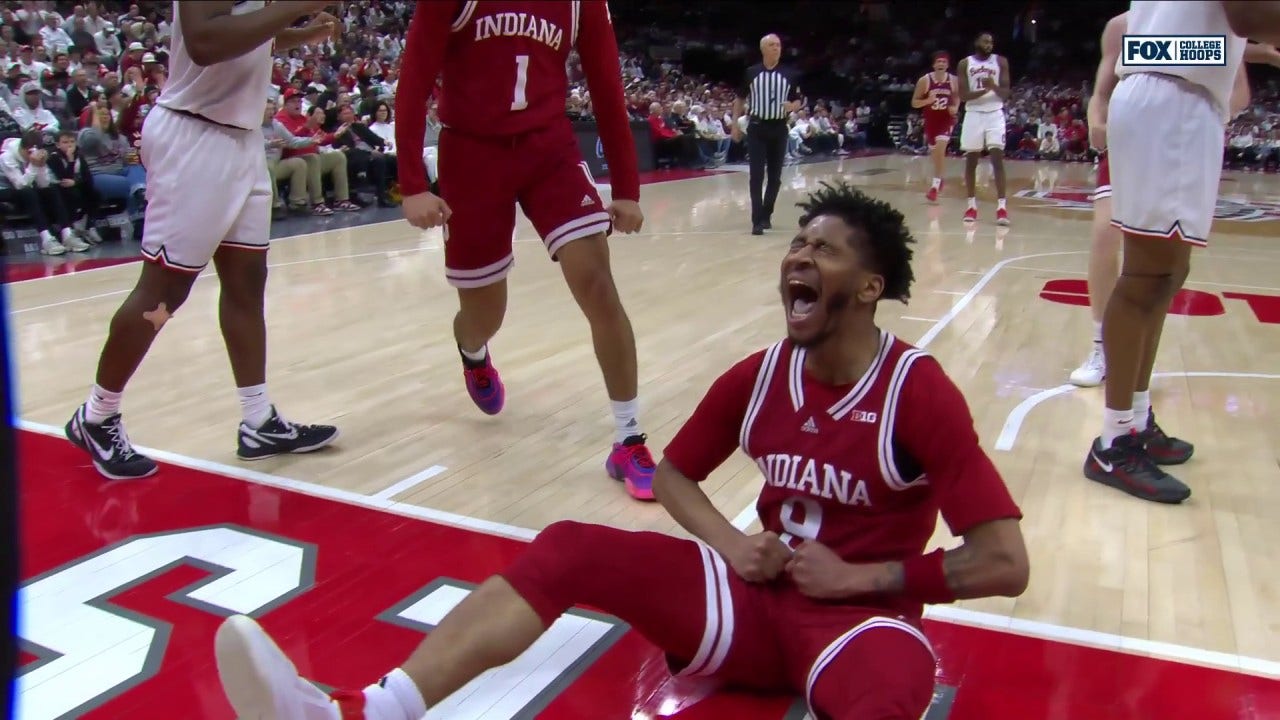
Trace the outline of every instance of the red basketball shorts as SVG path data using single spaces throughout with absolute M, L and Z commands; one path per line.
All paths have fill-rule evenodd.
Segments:
M 1104 152 L 1100 158 L 1097 170 L 1097 177 L 1095 189 L 1091 196 L 1091 200 L 1094 201 L 1105 198 L 1110 198 L 1112 193 L 1108 157 Z
M 488 138 L 464 134 L 448 127 L 441 132 L 438 154 L 439 185 L 442 197 L 453 212 L 445 230 L 445 252 L 446 278 L 451 285 L 462 288 L 481 287 L 503 280 L 514 265 L 512 249 L 517 203 L 534 226 L 551 257 L 568 242 L 611 230 L 610 220 L 586 164 L 582 160 L 572 128 L 566 123 L 514 137 Z
M 940 137 L 945 142 L 949 142 L 954 125 L 954 117 L 947 113 L 945 117 L 931 113 L 924 116 L 924 130 L 925 142 L 928 147 L 933 147 Z
M 742 580 L 717 553 L 698 543 L 652 532 L 633 532 L 597 525 L 565 521 L 548 526 L 503 576 L 548 625 L 573 605 L 589 606 L 620 618 L 666 653 L 669 666 L 677 675 L 710 677 L 742 689 L 803 695 L 816 718 L 839 720 L 876 717 L 921 717 L 932 699 L 936 657 L 916 622 L 882 610 L 810 601 L 785 582 L 754 584 Z

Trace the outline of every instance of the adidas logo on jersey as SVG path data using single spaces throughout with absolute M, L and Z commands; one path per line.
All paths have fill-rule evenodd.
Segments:
M 802 426 L 802 431 L 807 433 L 818 434 L 819 430 L 817 425 L 813 417 L 810 417 Z
M 595 200 L 589 195 L 585 195 L 580 205 L 582 207 L 587 207 L 595 204 Z

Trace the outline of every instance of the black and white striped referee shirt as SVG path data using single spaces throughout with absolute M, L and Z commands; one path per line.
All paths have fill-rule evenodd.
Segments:
M 793 72 L 779 64 L 767 70 L 761 62 L 747 69 L 744 79 L 744 83 L 739 89 L 740 95 L 748 105 L 748 113 L 751 121 L 781 121 L 787 118 L 786 102 L 797 100 L 801 97 Z

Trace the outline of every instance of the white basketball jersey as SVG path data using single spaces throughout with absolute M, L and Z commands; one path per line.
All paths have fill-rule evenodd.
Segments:
M 1117 59 L 1116 72 L 1118 77 L 1147 72 L 1179 77 L 1204 88 L 1211 95 L 1225 122 L 1229 119 L 1229 103 L 1236 75 L 1242 63 L 1246 40 L 1232 32 L 1221 2 L 1198 0 L 1134 0 L 1128 13 L 1126 35 L 1226 35 L 1226 64 L 1222 66 L 1182 66 L 1128 67 L 1123 64 L 1123 57 Z
M 270 41 L 241 56 L 205 67 L 196 64 L 186 50 L 178 3 L 173 2 L 173 16 L 169 76 L 158 102 L 163 107 L 198 114 L 215 122 L 251 130 L 261 127 L 265 103 L 268 97 L 272 65 Z M 249 0 L 235 3 L 233 14 L 241 14 L 258 10 L 265 6 L 264 0 Z
M 982 87 L 984 78 L 992 78 L 998 86 L 1000 79 L 999 55 L 991 54 L 984 60 L 972 55 L 967 58 L 967 75 L 969 87 L 974 90 Z M 965 103 L 967 111 L 992 111 L 1002 109 L 1004 102 L 1000 95 L 990 90 L 982 95 Z

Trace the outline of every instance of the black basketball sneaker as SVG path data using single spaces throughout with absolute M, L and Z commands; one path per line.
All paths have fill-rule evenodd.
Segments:
M 82 404 L 65 426 L 66 437 L 89 455 L 95 469 L 105 478 L 116 480 L 138 479 L 148 477 L 157 471 L 157 463 L 134 449 L 124 430 L 121 415 L 117 413 L 107 418 L 98 426 L 87 421 L 86 406 Z
M 259 460 L 283 454 L 298 454 L 316 451 L 332 443 L 340 435 L 337 427 L 326 425 L 309 425 L 292 423 L 282 418 L 273 406 L 270 418 L 260 427 L 255 429 L 242 422 L 239 427 L 237 456 L 243 460 Z
M 1180 503 L 1191 496 L 1190 488 L 1174 477 L 1163 471 L 1147 453 L 1141 437 L 1136 433 L 1131 433 L 1115 439 L 1110 447 L 1103 450 L 1100 438 L 1095 439 L 1083 468 L 1084 475 L 1089 479 L 1121 490 L 1137 497 L 1156 502 L 1174 504 Z
M 1189 442 L 1167 435 L 1157 423 L 1153 411 L 1149 411 L 1145 429 L 1138 434 L 1146 449 L 1152 461 L 1158 465 L 1177 465 L 1187 462 L 1194 453 L 1194 446 Z

